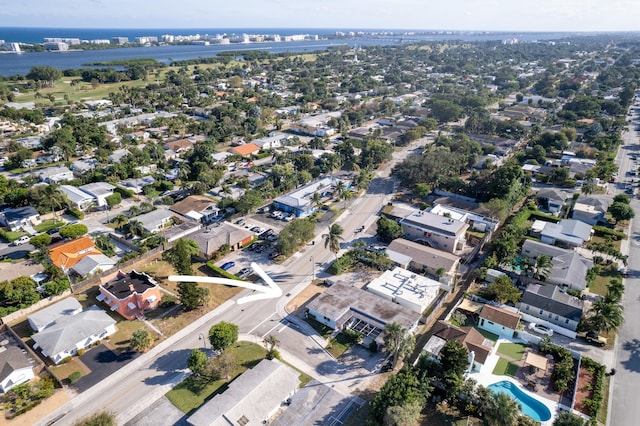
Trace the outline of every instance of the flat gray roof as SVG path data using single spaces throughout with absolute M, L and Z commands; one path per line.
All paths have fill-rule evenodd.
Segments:
M 384 299 L 374 294 L 361 289 L 340 283 L 336 283 L 319 296 L 307 304 L 308 309 L 318 312 L 342 325 L 355 313 L 363 314 L 371 319 L 373 323 L 380 323 L 384 325 L 392 322 L 396 322 L 406 329 L 412 329 L 420 317 L 420 313 L 412 312 L 400 305 Z
M 465 231 L 468 226 L 466 223 L 450 218 L 425 211 L 418 210 L 404 218 L 401 222 L 406 222 L 416 224 L 439 233 L 456 236 Z

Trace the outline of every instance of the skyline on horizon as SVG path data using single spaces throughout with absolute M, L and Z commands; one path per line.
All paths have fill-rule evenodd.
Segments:
M 388 0 L 326 0 L 322 3 L 308 0 L 299 0 L 293 3 L 282 0 L 246 0 L 240 3 L 226 4 L 223 10 L 203 0 L 192 0 L 186 8 L 168 0 L 140 0 L 134 3 L 123 0 L 60 0 L 56 2 L 45 0 L 32 0 L 24 3 L 11 0 L 0 0 L 0 21 L 11 22 L 11 27 L 70 28 L 174 29 L 203 28 L 242 29 L 246 28 L 331 29 L 342 28 L 392 30 L 529 32 L 634 32 L 639 30 L 640 14 L 640 2 L 629 0 L 541 0 L 521 3 L 510 0 L 450 0 L 445 4 L 440 3 L 430 5 L 428 0 L 396 0 L 390 5 Z M 130 12 L 123 15 L 123 9 Z

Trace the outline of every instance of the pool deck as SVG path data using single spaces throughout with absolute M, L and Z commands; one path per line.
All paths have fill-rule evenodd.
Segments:
M 543 426 L 552 426 L 554 418 L 558 415 L 560 411 L 570 411 L 570 408 L 550 399 L 541 396 L 537 393 L 532 392 L 523 386 L 522 382 L 516 378 L 510 376 L 496 375 L 492 373 L 497 363 L 500 358 L 509 359 L 509 357 L 497 354 L 497 349 L 501 343 L 512 343 L 518 339 L 513 340 L 500 338 L 495 344 L 493 349 L 487 359 L 480 372 L 475 372 L 469 373 L 467 377 L 476 380 L 478 384 L 487 387 L 492 384 L 503 381 L 507 381 L 516 385 L 521 391 L 544 404 L 550 411 L 552 415 L 551 419 L 540 424 Z

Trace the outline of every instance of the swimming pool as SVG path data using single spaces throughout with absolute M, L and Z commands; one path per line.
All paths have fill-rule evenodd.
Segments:
M 520 405 L 522 413 L 532 418 L 537 421 L 548 421 L 551 417 L 551 412 L 543 403 L 533 398 L 524 392 L 514 384 L 508 381 L 501 381 L 488 386 L 488 389 L 496 393 L 504 393 L 516 400 Z

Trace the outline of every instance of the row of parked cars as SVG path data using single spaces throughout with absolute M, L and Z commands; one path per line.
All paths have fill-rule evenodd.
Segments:
M 269 217 L 288 222 L 292 221 L 295 217 L 296 216 L 292 213 L 288 213 L 281 211 L 277 210 L 272 212 L 269 215 Z

